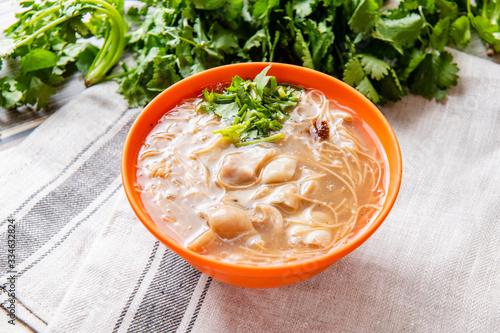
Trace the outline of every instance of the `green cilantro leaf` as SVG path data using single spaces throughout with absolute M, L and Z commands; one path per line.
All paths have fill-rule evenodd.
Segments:
M 312 13 L 312 6 L 318 2 L 314 0 L 296 0 L 294 1 L 293 2 L 293 8 L 300 17 L 304 18 L 308 16 Z
M 267 73 L 271 67 L 271 65 L 270 65 L 265 68 L 255 77 L 254 82 L 256 86 L 256 89 L 258 93 L 260 98 L 262 98 L 263 94 L 264 87 L 266 86 L 271 78 L 271 76 L 266 76 Z
M 366 74 L 363 68 L 362 62 L 360 61 L 360 57 L 364 61 L 370 71 L 370 73 L 374 73 L 377 78 L 380 71 L 383 66 L 379 64 L 375 64 L 375 61 L 369 62 L 374 59 L 370 55 L 354 56 L 346 65 L 344 73 L 344 81 L 350 85 L 363 94 L 375 103 L 378 103 L 381 99 L 375 88 L 373 87 L 372 83 Z
M 57 56 L 52 52 L 48 50 L 44 49 L 34 49 L 29 53 L 22 58 L 19 62 L 20 68 L 21 73 L 25 73 L 36 70 L 41 69 L 54 67 L 57 63 Z
M 214 112 L 219 116 L 223 118 L 227 118 L 227 119 L 236 117 L 238 113 L 240 110 L 240 108 L 237 102 L 234 102 L 226 104 L 222 104 L 217 107 L 216 107 Z
M 296 40 L 294 45 L 294 49 L 297 54 L 301 57 L 302 61 L 302 66 L 309 68 L 314 69 L 314 64 L 312 58 L 312 56 L 310 52 L 308 43 L 306 42 L 304 37 L 301 31 L 297 29 L 296 34 Z
M 264 29 L 260 29 L 247 40 L 244 45 L 243 48 L 244 51 L 248 51 L 252 49 L 253 48 L 258 48 L 267 41 L 267 36 Z
M 494 24 L 489 20 L 485 17 L 481 16 L 475 16 L 470 15 L 469 17 L 473 27 L 475 28 L 479 36 L 485 41 L 493 45 L 496 51 L 500 53 L 500 27 Z
M 388 19 L 382 18 L 377 20 L 375 26 L 375 32 L 373 33 L 373 37 L 379 39 L 389 42 L 399 53 L 403 54 L 404 52 L 403 48 L 413 43 L 416 39 L 420 37 L 424 25 L 424 21 L 420 15 L 415 13 L 412 13 L 400 19 Z
M 368 78 L 369 77 L 364 77 L 364 78 L 355 88 L 375 103 L 377 103 L 381 100 L 379 95 Z
M 413 71 L 419 66 L 421 62 L 425 59 L 426 55 L 423 51 L 419 49 L 415 49 L 412 53 L 408 53 L 405 58 L 403 62 L 408 62 L 408 64 L 401 75 L 400 76 L 402 80 L 406 80 Z
M 393 101 L 395 102 L 401 99 L 401 97 L 405 95 L 406 92 L 401 85 L 401 82 L 394 69 L 391 68 L 388 75 L 384 77 L 379 81 L 374 82 L 374 86 L 377 91 L 383 100 Z
M 379 7 L 378 3 L 374 0 L 361 0 L 358 4 L 348 23 L 350 28 L 357 33 L 365 33 L 369 31 L 372 26 L 375 19 L 379 14 L 377 11 Z
M 19 90 L 17 86 L 17 82 L 14 78 L 9 76 L 6 76 L 0 79 L 0 104 L 7 108 L 13 108 L 17 106 L 22 103 L 23 92 Z
M 440 100 L 444 98 L 447 90 L 452 86 L 456 85 L 458 76 L 456 74 L 458 71 L 458 67 L 452 62 L 453 58 L 451 54 L 447 52 L 442 52 L 438 54 L 431 53 L 426 55 L 419 65 L 410 76 L 410 91 L 415 94 L 419 94 L 429 99 L 435 98 L 436 100 Z
M 447 44 L 449 39 L 450 31 L 451 18 L 447 17 L 439 20 L 436 24 L 433 29 L 430 39 L 433 49 L 440 51 L 442 51 Z
M 1 39 L 0 40 L 0 57 L 4 57 L 9 55 L 13 53 L 16 47 L 15 41 L 11 38 L 3 38 Z
M 330 71 L 333 65 L 331 60 L 330 60 L 332 48 L 335 38 L 333 31 L 333 29 L 326 20 L 319 22 L 314 21 L 310 19 L 307 19 L 302 27 L 302 29 L 308 38 L 308 43 L 303 42 L 309 50 L 309 54 L 304 53 L 303 59 L 307 61 L 307 67 Z
M 421 7 L 426 9 L 426 11 L 432 14 L 435 10 L 435 0 L 408 0 L 400 2 L 400 7 L 405 9 L 408 10 L 415 10 Z
M 373 56 L 368 54 L 360 54 L 359 57 L 362 66 L 365 73 L 371 76 L 372 79 L 379 80 L 388 74 L 391 67 L 388 63 Z
M 23 94 L 23 101 L 25 104 L 36 105 L 36 109 L 39 110 L 48 106 L 48 101 L 49 97 L 55 93 L 56 88 L 45 83 L 39 78 L 35 76 L 31 77 L 26 77 L 27 79 L 24 83 L 26 88 Z
M 458 1 L 454 0 L 448 1 L 450 0 L 437 0 L 435 3 L 436 11 L 439 12 L 439 17 L 440 19 L 448 17 L 452 20 L 454 20 L 459 16 Z
M 461 16 L 454 21 L 451 25 L 450 31 L 450 35 L 452 38 L 455 44 L 460 46 L 464 48 L 468 45 L 471 39 L 471 30 L 469 18 L 466 16 Z
M 344 75 L 343 80 L 348 84 L 354 87 L 358 86 L 363 79 L 364 79 L 365 75 L 363 68 L 358 58 L 357 57 L 353 57 L 346 63 L 345 68 L 343 75 Z

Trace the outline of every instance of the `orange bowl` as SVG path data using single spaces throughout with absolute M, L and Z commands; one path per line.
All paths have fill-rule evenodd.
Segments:
M 123 148 L 121 169 L 124 188 L 131 206 L 139 219 L 156 238 L 198 270 L 220 281 L 239 286 L 255 288 L 267 288 L 285 286 L 305 280 L 321 272 L 365 242 L 385 220 L 395 201 L 400 187 L 402 175 L 402 160 L 398 141 L 390 125 L 374 104 L 350 86 L 335 78 L 311 69 L 287 64 L 273 63 L 268 75 L 276 76 L 278 81 L 321 90 L 327 97 L 352 110 L 371 127 L 381 144 L 380 151 L 387 158 L 389 173 L 386 199 L 379 214 L 349 242 L 321 256 L 298 262 L 266 266 L 252 266 L 219 261 L 191 251 L 183 247 L 163 233 L 147 213 L 141 200 L 139 191 L 135 191 L 138 154 L 147 136 L 164 114 L 181 103 L 184 99 L 200 95 L 204 88 L 212 87 L 219 83 L 230 83 L 235 75 L 252 79 L 270 63 L 242 63 L 213 68 L 187 78 L 166 89 L 147 105 L 131 127 Z

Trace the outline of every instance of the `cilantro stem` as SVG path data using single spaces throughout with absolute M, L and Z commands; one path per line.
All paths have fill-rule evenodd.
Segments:
M 16 47 L 31 43 L 37 37 L 45 32 L 58 25 L 75 16 L 65 17 L 67 16 L 65 16 L 60 18 L 41 28 L 29 36 L 17 43 L 16 42 Z
M 106 34 L 104 43 L 97 54 L 89 68 L 86 78 L 86 84 L 89 86 L 101 81 L 104 76 L 119 59 L 126 45 L 125 35 L 127 31 L 127 26 L 122 15 L 118 10 L 105 0 L 91 0 L 75 1 L 69 0 L 39 12 L 34 15 L 30 22 L 32 24 L 43 18 L 60 10 L 66 5 L 70 6 L 74 3 L 82 6 L 77 8 L 70 14 L 66 14 L 61 13 L 62 16 L 37 30 L 30 35 L 20 37 L 15 44 L 16 48 L 31 43 L 38 37 L 53 28 L 73 18 L 84 14 L 91 10 L 96 14 L 102 14 L 109 19 L 109 29 Z
M 106 76 L 106 79 L 107 81 L 112 80 L 119 78 L 125 77 L 126 76 L 133 72 L 133 70 L 129 70 L 129 71 L 122 72 L 117 74 Z
M 245 146 L 258 143 L 274 141 L 280 140 L 284 138 L 285 136 L 285 134 L 283 133 L 279 133 L 274 135 L 260 139 L 251 141 L 240 142 L 234 143 L 234 146 L 238 147 L 243 146 Z
M 301 86 L 290 83 L 283 83 L 279 84 L 282 86 L 291 87 L 295 88 L 295 89 L 300 91 L 305 90 L 305 88 Z
M 60 5 L 58 5 L 51 8 L 41 11 L 38 12 L 34 15 L 29 23 L 32 24 L 42 18 L 51 14 L 56 11 L 61 9 L 63 7 Z
M 86 80 L 87 84 L 90 85 L 94 84 L 100 81 L 111 68 L 119 59 L 126 45 L 125 35 L 127 30 L 127 26 L 123 17 L 118 10 L 106 1 L 98 0 L 85 0 L 90 6 L 106 15 L 110 20 L 110 31 L 106 37 L 104 45 L 100 50 L 90 67 Z M 93 6 L 95 5 L 103 6 L 103 8 Z
M 205 48 L 201 45 L 196 43 L 195 42 L 185 38 L 177 35 L 169 31 L 166 31 L 166 33 L 173 37 L 190 44 L 196 47 L 198 47 Z
M 424 14 L 422 6 L 419 6 L 418 9 L 419 12 L 421 17 L 422 17 L 425 23 L 425 27 L 429 36 L 433 34 L 432 33 L 431 29 L 433 29 L 432 25 L 428 23 L 426 18 Z

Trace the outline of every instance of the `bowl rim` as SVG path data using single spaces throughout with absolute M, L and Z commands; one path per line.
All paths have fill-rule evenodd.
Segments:
M 402 158 L 399 143 L 393 130 L 386 118 L 378 108 L 362 94 L 349 85 L 334 77 L 318 71 L 300 66 L 290 64 L 270 62 L 247 62 L 220 66 L 205 70 L 184 79 L 172 85 L 163 91 L 144 107 L 129 130 L 122 150 L 121 171 L 122 181 L 127 198 L 134 212 L 141 222 L 156 238 L 173 251 L 190 263 L 213 268 L 217 271 L 231 272 L 243 275 L 253 272 L 259 271 L 261 276 L 274 276 L 286 270 L 293 270 L 307 265 L 318 267 L 329 265 L 353 251 L 366 241 L 380 226 L 387 217 L 395 202 L 398 195 L 402 179 Z M 345 92 L 358 99 L 373 112 L 375 117 L 384 128 L 384 132 L 391 147 L 391 153 L 395 160 L 395 166 L 388 161 L 389 173 L 389 183 L 385 200 L 379 214 L 352 239 L 346 243 L 323 254 L 307 259 L 291 262 L 266 265 L 254 265 L 221 261 L 192 251 L 184 247 L 163 233 L 144 209 L 138 193 L 135 189 L 136 164 L 129 161 L 137 161 L 137 154 L 132 155 L 131 147 L 137 139 L 136 135 L 149 113 L 162 107 L 163 101 L 173 92 L 182 91 L 185 86 L 197 87 L 199 92 L 215 84 L 200 84 L 204 79 L 215 76 L 220 72 L 236 72 L 232 75 L 238 75 L 241 69 L 252 70 L 257 74 L 267 65 L 273 65 L 267 75 L 274 75 L 272 71 L 283 70 L 290 70 L 297 73 L 298 78 L 302 75 L 312 75 L 323 81 L 328 81 L 345 90 Z M 386 147 L 382 145 L 382 151 L 388 160 Z M 171 107 L 163 112 L 163 115 L 172 109 Z M 174 98 L 179 102 L 184 98 Z

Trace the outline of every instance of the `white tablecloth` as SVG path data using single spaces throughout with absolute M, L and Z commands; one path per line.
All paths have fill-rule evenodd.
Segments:
M 379 230 L 361 247 L 316 277 L 295 285 L 275 289 L 253 290 L 220 283 L 196 271 L 151 236 L 134 215 L 123 193 L 120 176 L 120 154 L 125 137 L 139 110 L 130 110 L 113 83 L 102 84 L 88 89 L 55 113 L 18 146 L 0 153 L 0 283 L 3 287 L 0 300 L 4 308 L 9 306 L 9 268 L 7 264 L 9 224 L 15 225 L 15 315 L 36 331 L 59 332 L 462 332 L 500 332 L 500 66 L 482 59 L 454 51 L 455 59 L 461 69 L 459 83 L 442 103 L 408 95 L 401 101 L 381 108 L 395 131 L 402 149 L 404 169 L 401 191 L 393 210 Z

